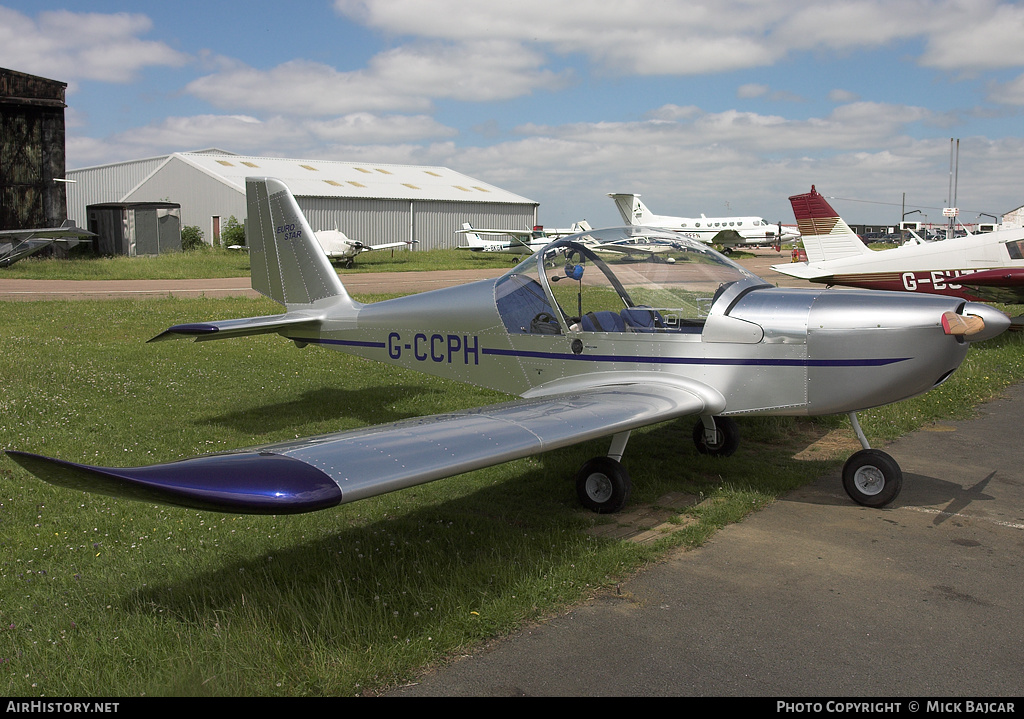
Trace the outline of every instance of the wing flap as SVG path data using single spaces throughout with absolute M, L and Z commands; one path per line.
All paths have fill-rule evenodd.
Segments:
M 272 514 L 307 512 L 370 497 L 682 416 L 702 413 L 708 408 L 700 393 L 669 385 L 637 384 L 601 387 L 546 397 L 526 399 L 454 413 L 427 417 L 270 445 L 243 451 L 202 456 L 177 462 L 127 469 L 92 467 L 20 452 L 7 452 L 13 459 L 40 478 L 52 484 L 104 494 L 215 511 Z

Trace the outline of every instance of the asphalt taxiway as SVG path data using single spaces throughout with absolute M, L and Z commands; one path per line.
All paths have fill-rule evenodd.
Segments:
M 768 508 L 722 530 L 700 549 L 678 552 L 574 610 L 526 628 L 419 678 L 414 684 L 392 691 L 393 696 L 557 696 L 846 697 L 1020 697 L 1024 686 L 1024 454 L 1019 436 L 1024 423 L 1024 384 L 1007 389 L 1003 398 L 980 407 L 975 419 L 931 425 L 884 448 L 903 465 L 904 490 L 891 507 L 875 510 L 853 504 L 843 492 L 838 471 L 786 496 Z

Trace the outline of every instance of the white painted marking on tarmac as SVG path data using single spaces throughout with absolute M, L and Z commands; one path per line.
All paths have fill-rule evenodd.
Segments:
M 943 516 L 948 517 L 954 517 L 973 520 L 984 521 L 1000 526 L 1020 530 L 1024 530 L 1024 524 L 999 520 L 995 520 L 985 517 L 969 514 L 949 512 L 928 507 L 915 506 L 911 505 L 904 505 L 896 508 Z

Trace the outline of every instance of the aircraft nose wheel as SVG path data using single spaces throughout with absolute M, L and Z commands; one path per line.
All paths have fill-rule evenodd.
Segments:
M 901 469 L 894 459 L 885 452 L 875 449 L 863 449 L 853 454 L 845 463 L 842 474 L 843 486 L 848 495 L 859 504 L 871 507 L 882 507 L 894 500 L 901 490 L 903 478 Z
M 631 480 L 627 471 L 619 462 L 609 457 L 596 457 L 583 464 L 576 476 L 576 487 L 579 500 L 584 507 L 598 513 L 616 513 L 627 503 L 631 490 Z

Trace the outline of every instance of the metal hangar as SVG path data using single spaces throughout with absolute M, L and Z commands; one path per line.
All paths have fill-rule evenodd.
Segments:
M 445 167 L 243 156 L 213 148 L 72 170 L 66 176 L 75 183 L 68 185 L 68 217 L 88 228 L 87 206 L 115 202 L 172 202 L 181 205 L 181 226 L 199 226 L 206 242 L 211 243 L 231 216 L 243 222 L 246 214 L 245 177 L 264 176 L 279 179 L 290 188 L 314 231 L 339 229 L 351 238 L 372 244 L 408 239 L 417 241 L 416 249 L 452 248 L 462 244 L 456 232 L 465 222 L 488 227 L 529 228 L 536 224 L 538 203 Z

